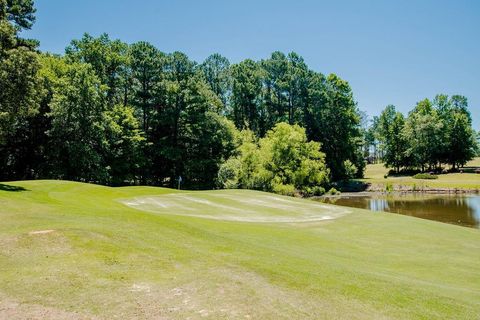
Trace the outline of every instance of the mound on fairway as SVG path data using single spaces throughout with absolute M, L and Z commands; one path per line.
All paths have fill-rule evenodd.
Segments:
M 243 190 L 230 190 L 226 191 L 194 192 L 189 192 L 152 196 L 145 196 L 120 201 L 134 208 L 155 213 L 181 215 L 221 220 L 250 222 L 279 223 L 311 222 L 334 219 L 350 212 L 347 208 L 330 206 L 298 199 L 258 192 Z
M 480 311 L 480 231 L 398 215 L 325 205 L 306 200 L 287 198 L 260 192 L 236 190 L 203 192 L 182 192 L 162 188 L 140 187 L 114 188 L 62 181 L 25 181 L 0 184 L 0 319 L 478 319 Z

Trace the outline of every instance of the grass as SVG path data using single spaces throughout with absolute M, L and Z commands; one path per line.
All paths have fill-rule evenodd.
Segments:
M 367 165 L 364 179 L 360 179 L 359 181 L 370 184 L 370 189 L 377 191 L 385 191 L 387 187 L 392 186 L 393 189 L 398 190 L 410 190 L 414 189 L 418 190 L 427 189 L 456 189 L 463 190 L 480 191 L 480 174 L 470 173 L 456 173 L 442 174 L 438 175 L 438 179 L 428 181 L 416 179 L 410 176 L 390 176 L 385 179 L 384 176 L 388 173 L 388 169 L 382 164 L 370 164 L 372 165 Z M 467 168 L 472 169 L 470 168 L 480 167 L 480 158 L 475 158 L 466 165 Z
M 344 208 L 250 191 L 181 192 L 159 188 L 135 187 L 115 188 L 61 181 L 25 181 L 1 184 L 0 197 L 0 318 L 11 319 L 116 319 L 198 319 L 476 319 L 480 313 L 480 231 L 406 216 Z

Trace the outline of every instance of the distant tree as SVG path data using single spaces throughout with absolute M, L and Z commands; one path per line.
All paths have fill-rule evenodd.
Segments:
M 478 157 L 480 157 L 480 131 L 476 131 L 478 132 L 475 132 L 475 138 L 476 142 L 475 147 L 476 152 L 475 156 Z
M 450 151 L 447 161 L 452 167 L 453 170 L 458 166 L 463 166 L 475 156 L 476 144 L 476 140 L 475 133 L 471 126 L 469 119 L 465 113 L 461 112 L 455 112 L 452 117 L 451 129 L 449 137 Z
M 270 58 L 259 62 L 262 70 L 262 80 L 264 89 L 263 98 L 265 106 L 266 115 L 265 119 L 266 123 L 265 129 L 267 130 L 279 122 L 289 122 L 288 113 L 289 106 L 288 85 L 289 62 L 286 55 L 281 52 L 277 51 L 272 53 Z
M 382 112 L 378 121 L 378 130 L 379 136 L 382 142 L 382 148 L 384 152 L 383 159 L 385 166 L 394 168 L 398 173 L 401 167 L 408 166 L 406 155 L 407 147 L 407 141 L 404 135 L 405 121 L 404 115 L 396 111 L 395 106 L 389 105 Z
M 387 142 L 391 137 L 391 128 L 396 114 L 396 110 L 394 105 L 388 105 L 381 113 L 378 119 L 377 130 L 378 136 L 381 143 L 381 148 L 385 148 L 385 146 Z
M 468 105 L 467 98 L 459 95 L 455 95 L 450 98 L 446 95 L 437 95 L 433 103 L 435 107 L 443 126 L 442 132 L 440 133 L 442 142 L 440 148 L 440 161 L 450 164 L 453 169 L 464 164 L 473 158 L 475 154 L 476 144 L 475 133 L 471 125 L 471 116 L 468 110 Z
M 432 108 L 432 103 L 427 98 L 418 103 L 414 110 L 410 112 L 405 124 L 404 136 L 408 144 L 408 147 L 405 153 L 412 161 L 412 165 L 421 168 L 423 172 L 427 168 L 431 169 L 439 163 L 440 153 L 442 143 L 441 132 L 443 129 L 443 125 L 440 120 L 437 111 Z
M 132 85 L 131 103 L 134 107 L 138 116 L 141 120 L 141 124 L 144 132 L 148 135 L 150 128 L 150 121 L 155 110 L 155 106 L 159 104 L 156 97 L 158 93 L 159 87 L 162 80 L 164 68 L 166 61 L 165 55 L 152 45 L 146 42 L 136 42 L 129 49 L 129 59 L 131 71 Z
M 266 131 L 266 115 L 263 107 L 261 98 L 262 90 L 262 83 L 261 70 L 256 62 L 248 59 L 232 66 L 231 71 L 233 82 L 231 102 L 232 110 L 230 116 L 237 128 L 241 130 L 245 129 L 249 129 L 255 132 L 256 134 L 261 135 Z
M 225 106 L 227 105 L 229 97 L 231 90 L 231 80 L 229 71 L 230 63 L 228 59 L 224 57 L 217 53 L 216 53 L 209 56 L 200 66 L 203 73 L 207 82 L 212 90 L 220 99 Z

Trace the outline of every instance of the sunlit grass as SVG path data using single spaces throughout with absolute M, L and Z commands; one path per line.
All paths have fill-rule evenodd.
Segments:
M 244 191 L 223 191 L 224 201 L 208 192 L 192 193 L 195 200 L 185 202 L 183 197 L 171 197 L 175 190 L 140 187 L 114 188 L 60 181 L 27 181 L 6 184 L 19 187 L 17 191 L 0 191 L 0 318 L 77 318 L 126 319 L 162 318 L 169 319 L 203 318 L 210 319 L 475 319 L 480 311 L 480 258 L 480 231 L 398 215 L 353 209 L 334 216 L 338 206 L 321 207 L 307 200 L 295 200 L 303 209 L 337 218 L 333 220 L 288 223 L 268 222 L 258 223 L 209 219 L 176 214 L 180 206 L 185 206 L 199 214 L 214 215 L 232 213 L 228 206 Z M 265 200 L 268 194 L 245 191 L 246 199 L 251 199 L 251 204 L 244 203 L 240 206 L 251 214 L 286 215 L 284 211 L 276 212 L 274 207 L 287 198 Z M 122 203 L 126 199 L 141 199 L 152 196 L 161 202 L 165 195 L 172 207 L 166 211 L 145 211 L 134 209 Z M 212 201 L 212 213 L 203 201 Z M 291 209 L 290 216 L 295 217 L 298 211 Z M 31 232 L 53 230 L 44 234 Z
M 383 164 L 372 164 L 366 166 L 365 179 L 361 179 L 361 181 L 371 184 L 374 189 L 386 189 L 388 183 L 390 185 L 397 189 L 401 189 L 403 187 L 423 189 L 424 188 L 457 189 L 480 190 L 480 174 L 472 173 L 456 173 L 442 174 L 438 176 L 439 178 L 435 180 L 428 180 L 414 179 L 410 176 L 388 176 L 388 179 L 383 177 L 388 174 L 388 170 Z M 466 167 L 480 167 L 480 158 L 475 158 L 466 165 Z

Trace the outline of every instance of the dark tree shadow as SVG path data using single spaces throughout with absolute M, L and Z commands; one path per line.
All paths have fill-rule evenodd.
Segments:
M 23 191 L 29 191 L 23 187 L 10 185 L 0 183 L 0 191 L 18 192 Z

